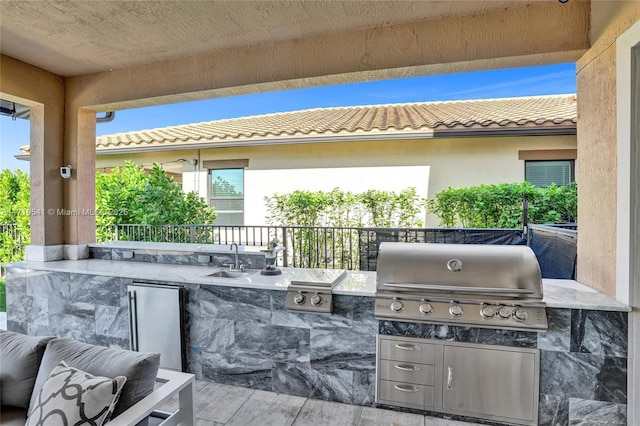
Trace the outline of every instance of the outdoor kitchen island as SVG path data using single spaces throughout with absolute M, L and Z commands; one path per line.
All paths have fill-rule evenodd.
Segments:
M 611 298 L 573 281 L 544 280 L 544 301 L 547 305 L 548 328 L 546 332 L 518 331 L 380 320 L 374 318 L 375 272 L 350 272 L 333 290 L 333 311 L 331 315 L 291 312 L 285 309 L 286 288 L 300 270 L 283 268 L 283 275 L 267 276 L 257 272 L 243 278 L 217 278 L 207 276 L 218 267 L 197 265 L 204 255 L 201 251 L 186 252 L 114 247 L 91 247 L 92 260 L 15 263 L 7 267 L 7 313 L 9 330 L 35 335 L 69 336 L 91 343 L 129 348 L 127 286 L 136 283 L 183 285 L 187 292 L 187 369 L 203 380 L 360 405 L 375 406 L 376 335 L 397 336 L 536 349 L 540 350 L 539 424 L 575 424 L 604 421 L 608 424 L 626 424 L 627 342 L 627 307 Z M 249 267 L 259 269 L 263 266 L 246 253 L 241 257 Z M 211 253 L 211 263 L 218 254 Z

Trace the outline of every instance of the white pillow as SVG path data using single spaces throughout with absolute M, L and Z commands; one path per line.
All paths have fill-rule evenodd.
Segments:
M 30 412 L 25 426 L 36 426 L 87 424 L 100 426 L 107 422 L 112 414 L 121 391 L 127 379 L 123 376 L 119 376 L 113 379 L 95 376 L 68 366 L 65 362 L 60 362 L 53 370 L 43 385 Z

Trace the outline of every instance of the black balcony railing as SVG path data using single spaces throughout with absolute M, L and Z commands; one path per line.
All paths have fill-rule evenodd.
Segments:
M 287 249 L 281 253 L 279 264 L 283 266 L 307 268 L 327 268 L 371 271 L 376 269 L 376 260 L 380 243 L 384 241 L 414 242 L 419 243 L 500 244 L 526 244 L 521 230 L 505 229 L 459 229 L 437 228 L 372 228 L 330 227 L 274 226 L 226 226 L 204 225 L 122 225 L 114 225 L 110 234 L 112 240 L 210 244 L 229 244 L 233 242 L 248 246 L 258 246 L 266 248 L 269 242 L 275 239 Z
M 14 223 L 15 224 L 0 224 L 0 264 L 9 263 L 9 262 L 23 260 L 25 252 L 25 247 L 28 242 L 28 237 L 25 237 L 20 231 L 18 225 Z

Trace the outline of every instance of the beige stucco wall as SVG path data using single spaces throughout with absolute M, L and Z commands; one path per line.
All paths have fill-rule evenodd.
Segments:
M 127 158 L 140 165 L 181 159 L 200 158 L 200 163 L 209 160 L 249 159 L 246 175 L 245 224 L 261 225 L 265 215 L 264 195 L 290 192 L 296 189 L 307 190 L 331 189 L 338 186 L 345 191 L 362 191 L 364 180 L 372 183 L 365 189 L 400 190 L 411 186 L 416 187 L 420 196 L 429 197 L 448 187 L 463 187 L 472 185 L 522 181 L 524 177 L 524 161 L 518 159 L 518 150 L 576 149 L 576 136 L 525 136 L 519 137 L 504 137 L 341 142 L 228 148 L 178 151 L 125 155 L 98 155 L 97 168 L 121 165 Z M 194 166 L 183 164 L 183 187 L 185 191 L 197 190 L 203 198 L 207 196 L 207 171 L 200 168 L 198 175 L 194 177 Z M 437 217 L 429 215 L 424 224 L 435 227 L 439 222 Z M 308 173 L 308 169 L 314 169 L 313 174 Z
M 63 163 L 64 105 L 64 82 L 62 78 L 43 70 L 5 56 L 0 56 L 0 95 L 3 99 L 18 102 L 31 108 L 30 130 L 31 152 L 30 178 L 31 182 L 31 243 L 35 245 L 59 245 L 64 243 L 64 217 L 47 213 L 50 209 L 57 210 L 63 208 L 64 193 L 63 189 L 64 183 L 59 174 L 59 168 Z
M 616 196 L 628 197 L 630 194 L 616 194 L 617 183 L 616 146 L 616 60 L 615 39 L 640 18 L 640 2 L 593 3 L 593 15 L 610 15 L 609 23 L 598 28 L 600 34 L 592 34 L 592 48 L 577 62 L 578 116 L 578 161 L 580 165 L 577 175 L 579 186 L 578 208 L 579 226 L 577 279 L 581 282 L 612 295 L 616 293 Z

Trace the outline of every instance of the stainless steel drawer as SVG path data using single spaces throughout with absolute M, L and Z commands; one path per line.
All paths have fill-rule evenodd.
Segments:
M 416 384 L 433 386 L 435 383 L 435 369 L 434 365 L 430 365 L 415 363 L 410 363 L 405 361 L 385 360 L 380 360 L 379 369 L 380 379 L 387 380 L 412 383 Z
M 378 402 L 383 403 L 389 403 L 416 408 L 433 407 L 434 388 L 430 386 L 425 386 L 407 383 L 383 380 L 380 380 L 378 386 Z
M 425 364 L 434 364 L 435 360 L 435 345 L 431 344 L 421 343 L 413 341 L 400 341 L 396 340 L 380 339 L 380 355 L 381 359 L 404 361 Z

